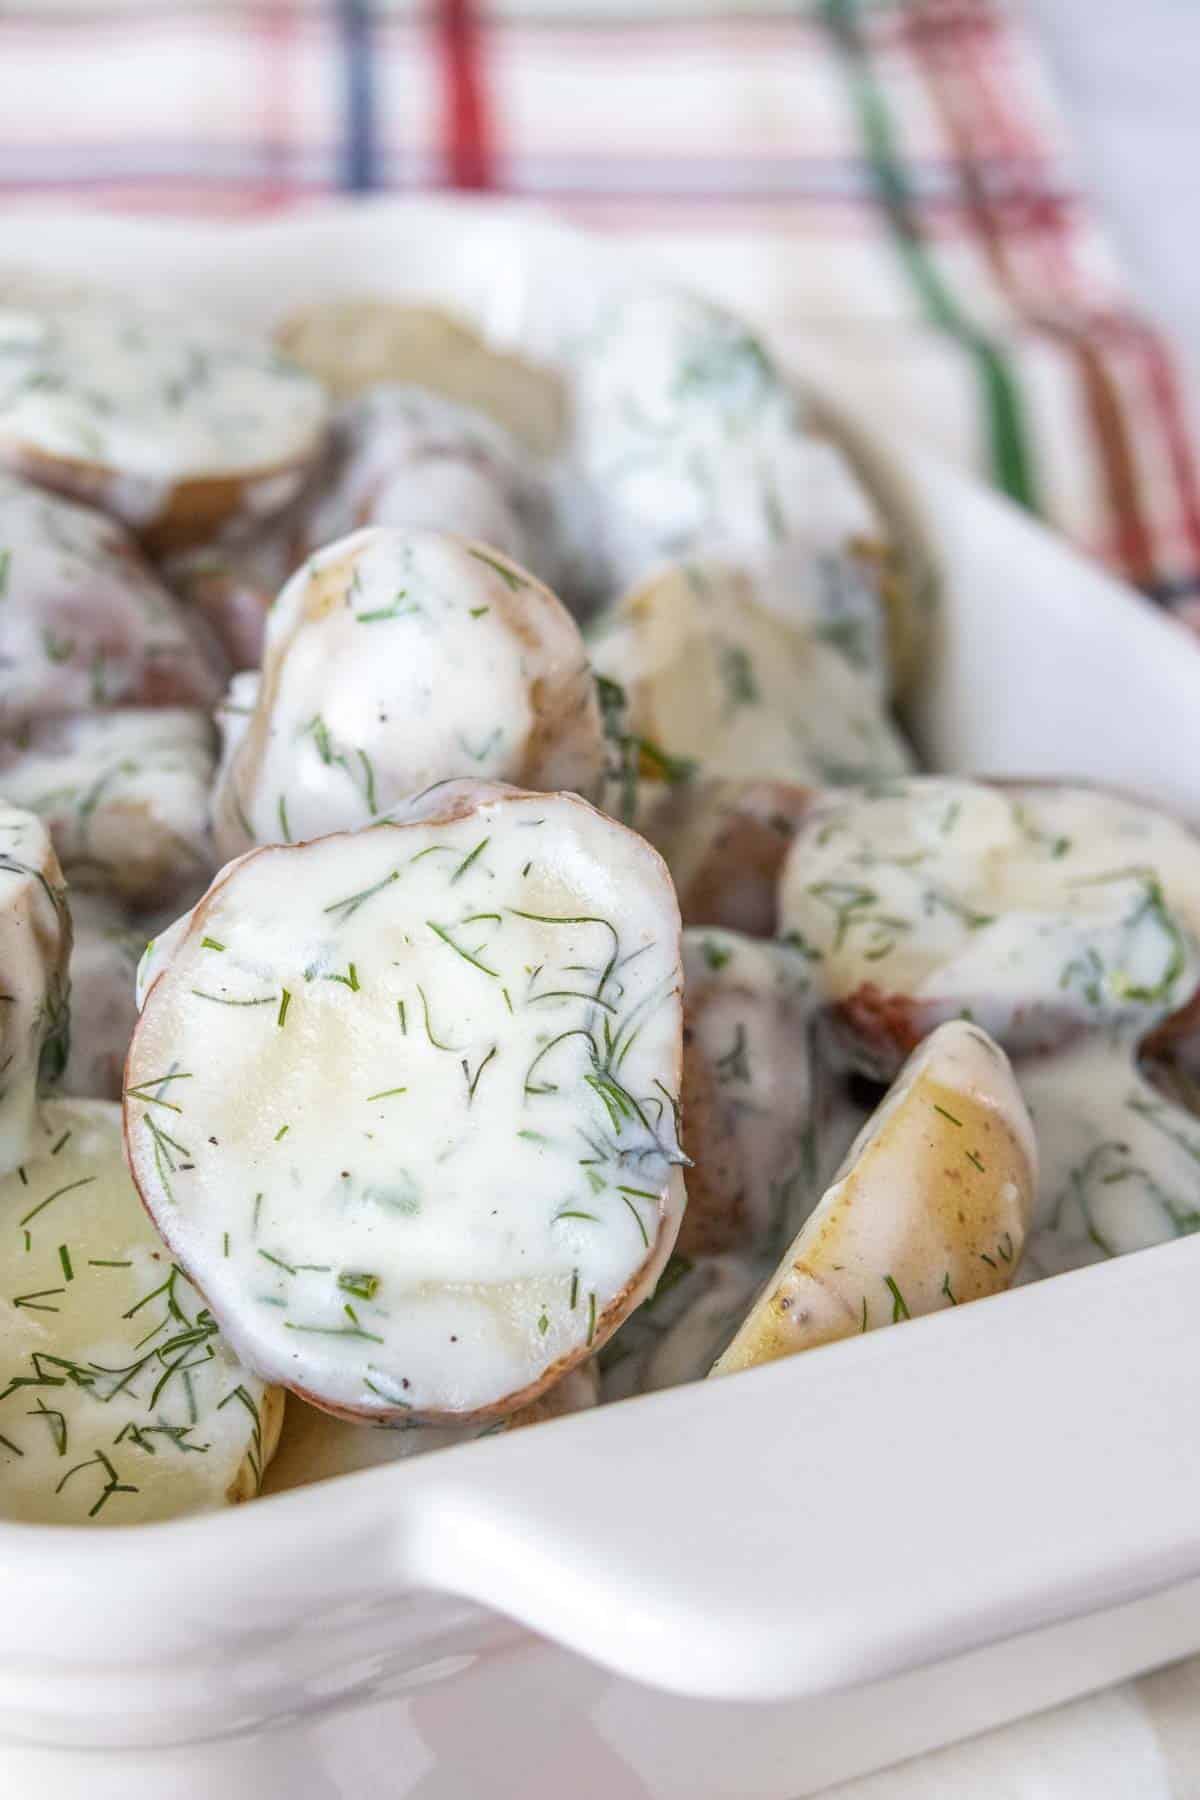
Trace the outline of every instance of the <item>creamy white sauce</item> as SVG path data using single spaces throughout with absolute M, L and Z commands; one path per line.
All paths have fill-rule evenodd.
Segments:
M 595 668 L 623 696 L 624 708 L 612 708 L 612 729 L 636 740 L 651 778 L 679 780 L 701 774 L 728 779 L 773 780 L 819 786 L 901 775 L 911 767 L 911 755 L 885 710 L 877 686 L 818 635 L 760 602 L 756 580 L 746 569 L 711 559 L 680 564 L 632 593 L 593 626 L 588 642 Z M 618 759 L 614 811 L 624 803 L 619 781 L 625 765 Z
M 834 551 L 874 525 L 869 505 L 840 451 L 815 434 L 792 390 L 744 324 L 718 308 L 682 292 L 660 290 L 632 295 L 614 308 L 574 355 L 573 462 L 594 495 L 603 534 L 593 552 L 596 585 L 610 594 L 640 580 L 663 561 L 715 551 L 757 561 L 787 539 Z
M 30 1152 L 36 1128 L 36 1098 L 39 1073 L 51 1080 L 60 1074 L 67 1055 L 67 968 L 71 942 L 70 923 L 61 871 L 45 828 L 35 816 L 0 799 L 0 1176 L 17 1167 Z
M 209 321 L 110 299 L 84 299 L 35 310 L 12 304 L 0 306 L 0 453 L 30 449 L 49 457 L 97 465 L 168 492 L 174 484 L 198 478 L 252 475 L 310 459 L 325 427 L 326 401 L 318 383 L 261 342 Z M 288 492 L 261 490 L 254 504 L 287 501 Z
M 256 1493 L 274 1435 L 262 1383 L 238 1362 L 214 1326 L 203 1299 L 175 1266 L 145 1212 L 124 1165 L 120 1108 L 103 1102 L 73 1100 L 46 1104 L 28 1162 L 0 1183 L 0 1516 L 44 1523 L 127 1524 L 213 1508 Z
M 1022 1092 L 1032 1116 L 1040 1147 L 1042 1175 L 1033 1233 L 1028 1245 L 1021 1279 L 1030 1280 L 1155 1245 L 1200 1229 L 1200 1120 L 1150 1084 L 1135 1064 L 1133 1042 L 1096 1032 L 1053 1055 L 1025 1061 L 1018 1070 Z
M 215 704 L 222 676 L 179 607 L 119 525 L 96 511 L 50 495 L 0 472 L 0 733 L 13 735 L 38 716 L 125 704 Z
M 598 785 L 604 746 L 590 670 L 576 626 L 554 597 L 528 574 L 484 546 L 428 533 L 376 527 L 360 531 L 317 554 L 284 588 L 269 619 L 264 672 L 244 734 L 227 751 L 213 807 L 218 846 L 226 857 L 254 842 L 294 841 L 362 823 L 436 781 L 465 776 L 510 780 L 537 788 L 593 791 Z M 250 683 L 242 683 L 234 705 L 249 703 Z
M 956 778 L 928 777 L 888 783 L 828 800 L 809 815 L 792 844 L 781 883 L 781 928 L 819 957 L 824 993 L 844 1010 L 856 1053 L 869 1071 L 890 1074 L 913 1038 L 949 1016 L 971 1017 L 1014 1053 L 1055 1045 L 1079 1030 L 1124 1023 L 1136 1036 L 1184 1004 L 1200 980 L 1200 948 L 1181 920 L 1200 882 L 1200 846 L 1176 823 L 1143 807 L 1085 789 L 987 786 Z M 871 994 L 896 1003 L 885 1015 Z
M 551 543 L 552 527 L 549 494 L 527 455 L 504 429 L 478 412 L 417 386 L 384 386 L 372 389 L 342 410 L 337 419 L 329 476 L 304 508 L 300 534 L 306 555 L 368 524 L 447 532 L 486 544 L 553 584 L 559 567 Z
M 212 727 L 203 712 L 183 708 L 122 709 L 41 720 L 28 732 L 23 749 L 0 752 L 0 790 L 44 820 L 71 885 L 112 891 L 136 906 L 162 905 L 207 881 L 215 862 L 208 822 L 209 796 L 215 765 Z
M 190 918 L 158 941 L 147 964 L 145 1005 L 130 1057 L 127 1105 L 133 1167 L 147 1203 L 249 1363 L 331 1407 L 373 1414 L 449 1415 L 509 1410 L 600 1344 L 655 1279 L 675 1239 L 683 1197 L 675 1130 L 680 1050 L 678 913 L 662 862 L 637 838 L 573 798 L 451 788 L 432 819 L 250 854 L 225 872 Z

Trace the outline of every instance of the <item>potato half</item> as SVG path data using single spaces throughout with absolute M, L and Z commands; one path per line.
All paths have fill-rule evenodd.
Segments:
M 17 1166 L 29 1153 L 34 1138 L 36 1098 L 39 1076 L 52 1081 L 60 1076 L 67 1060 L 68 1032 L 67 995 L 72 932 L 62 873 L 45 827 L 35 816 L 0 799 L 0 1176 Z
M 72 887 L 106 890 L 134 906 L 150 907 L 193 896 L 209 877 L 216 862 L 207 818 L 216 758 L 212 725 L 204 712 L 180 708 L 119 708 L 41 720 L 29 729 L 20 748 L 0 748 L 0 790 L 44 820 Z
M 296 494 L 322 443 L 327 418 L 324 392 L 312 377 L 268 347 L 209 321 L 183 318 L 176 309 L 151 309 L 121 298 L 98 296 L 65 298 L 43 307 L 20 301 L 0 305 L 0 462 L 37 484 L 101 507 L 159 549 L 202 540 L 234 516 L 263 516 L 279 510 Z
M 788 849 L 814 798 L 814 790 L 785 781 L 698 779 L 670 783 L 652 779 L 639 782 L 637 826 L 665 858 L 674 880 L 685 925 L 715 927 L 767 939 L 778 935 L 778 883 Z
M 362 824 L 413 793 L 453 776 L 510 780 L 541 789 L 597 790 L 603 758 L 603 733 L 586 654 L 575 623 L 548 589 L 493 549 L 431 533 L 372 527 L 335 543 L 310 560 L 283 589 L 270 620 L 263 673 L 247 725 L 223 764 L 213 804 L 218 850 L 227 858 L 255 843 L 288 842 Z
M 1200 843 L 1174 821 L 1131 801 L 1087 788 L 1047 785 L 990 785 L 959 778 L 915 777 L 824 797 L 806 816 L 788 852 L 780 885 L 780 927 L 819 960 L 821 983 L 842 1021 L 850 1053 L 865 1071 L 889 1079 L 911 1047 L 948 1016 L 970 1016 L 1013 1053 L 1044 1052 L 1092 1026 L 1120 1026 L 1139 1037 L 1188 1002 L 1200 981 L 1200 949 L 1187 925 L 1200 887 Z
M 0 1515 L 37 1522 L 130 1524 L 213 1508 L 255 1496 L 278 1437 L 284 1399 L 239 1365 L 200 1297 L 173 1262 L 141 1205 L 124 1163 L 120 1108 L 103 1101 L 48 1101 L 32 1157 L 0 1184 L 0 1276 Z M 168 1123 L 172 1117 L 169 1086 L 162 1089 L 159 1115 Z
M 688 930 L 683 935 L 684 1003 L 684 1052 L 682 1098 L 685 1149 L 693 1166 L 688 1178 L 689 1203 L 678 1241 L 679 1254 L 690 1257 L 731 1252 L 776 1258 L 815 1199 L 810 1190 L 816 1174 L 820 1072 L 814 1065 L 814 1002 L 810 964 L 786 947 L 754 941 L 732 933 Z
M 382 383 L 414 383 L 485 413 L 534 451 L 552 452 L 562 436 L 565 400 L 561 378 L 548 368 L 497 350 L 462 321 L 438 309 L 365 298 L 312 304 L 291 315 L 277 330 L 277 342 L 289 357 L 317 377 L 335 396 L 349 397 Z
M 673 566 L 626 595 L 594 628 L 589 644 L 596 669 L 624 696 L 623 730 L 666 765 L 667 777 L 684 767 L 709 776 L 750 781 L 778 781 L 813 786 L 880 779 L 908 771 L 912 757 L 885 712 L 878 688 L 826 642 L 760 603 L 752 575 L 728 563 L 706 558 Z
M 1037 1183 L 1037 1158 L 1032 1126 L 1003 1052 L 978 1028 L 955 1021 L 938 1028 L 910 1058 L 890 1092 L 853 1145 L 838 1178 L 813 1211 L 712 1373 L 725 1374 L 1001 1291 L 1011 1285 L 1029 1229 Z
M 683 1194 L 676 1126 L 681 1054 L 679 914 L 664 864 L 642 840 L 574 797 L 449 783 L 397 824 L 249 853 L 226 869 L 193 912 L 158 940 L 146 963 L 144 1004 L 127 1069 L 126 1130 L 133 1175 L 157 1223 L 248 1364 L 335 1412 L 436 1422 L 500 1416 L 530 1402 L 596 1349 L 653 1285 L 677 1235 Z
M 17 736 L 39 717 L 118 705 L 213 705 L 219 697 L 223 671 L 119 523 L 87 508 L 43 492 L 0 471 L 0 735 Z

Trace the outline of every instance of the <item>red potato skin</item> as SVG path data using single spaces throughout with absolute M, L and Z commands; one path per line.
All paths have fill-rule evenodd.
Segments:
M 548 1366 L 537 1380 L 487 1406 L 463 1412 L 401 1407 L 356 1409 L 335 1406 L 295 1381 L 283 1382 L 254 1368 L 253 1362 L 242 1355 L 242 1363 L 270 1385 L 284 1387 L 315 1408 L 352 1423 L 453 1425 L 490 1422 L 534 1403 L 575 1368 L 599 1352 L 631 1310 L 647 1268 L 664 1261 L 675 1244 L 679 1223 L 662 1204 L 657 1232 L 640 1268 L 597 1316 L 592 1340 Z M 478 783 L 474 793 L 462 790 L 465 784 L 453 783 L 460 791 L 450 795 L 442 811 L 426 813 L 410 823 L 425 826 L 446 825 L 468 816 L 479 805 L 483 788 L 490 803 L 545 799 L 526 790 Z M 130 1135 L 130 1109 L 122 1105 L 122 1130 L 126 1164 L 144 1209 L 166 1245 L 224 1330 L 220 1313 L 211 1304 L 200 1280 L 179 1252 L 166 1222 L 157 1215 L 140 1183 Z M 303 850 L 304 842 L 288 846 L 271 845 L 257 847 L 222 870 L 194 910 L 188 936 L 201 932 L 214 899 L 242 863 L 254 858 Z M 163 970 L 147 991 L 125 1061 L 123 1091 L 130 1086 L 141 1029 Z M 575 794 L 557 796 L 603 819 L 607 826 L 616 823 Z M 644 850 L 659 864 L 667 891 L 673 892 L 669 871 L 653 847 L 643 843 Z M 676 1093 L 682 1084 L 682 1037 L 672 1073 Z M 675 928 L 676 957 L 680 955 L 681 922 Z M 410 829 L 410 824 L 400 823 L 387 828 L 399 830 Z M 330 836 L 348 838 L 357 834 L 346 832 Z
M 318 439 L 302 456 L 240 475 L 191 478 L 175 484 L 156 513 L 145 524 L 125 520 L 150 553 L 161 554 L 201 544 L 242 513 L 248 492 L 256 485 L 284 476 L 305 474 L 319 455 L 323 440 Z M 50 455 L 29 444 L 0 448 L 0 463 L 33 484 L 107 512 L 114 481 L 128 486 L 136 480 L 108 466 L 77 459 Z M 153 484 L 145 484 L 148 497 L 153 491 Z

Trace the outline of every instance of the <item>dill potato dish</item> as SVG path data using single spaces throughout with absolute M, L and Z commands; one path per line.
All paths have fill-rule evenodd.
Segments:
M 1200 1225 L 1200 847 L 1178 823 L 1082 784 L 998 782 L 920 770 L 895 709 L 928 650 L 929 606 L 873 485 L 738 319 L 665 287 L 625 294 L 544 363 L 498 349 L 448 314 L 366 298 L 296 310 L 269 341 L 111 293 L 47 291 L 14 279 L 0 295 L 0 1516 L 44 1523 L 123 1525 L 202 1510 L 814 1350 L 1186 1233 Z

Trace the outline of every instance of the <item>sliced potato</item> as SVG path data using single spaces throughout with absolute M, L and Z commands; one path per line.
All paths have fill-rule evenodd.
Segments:
M 157 940 L 143 974 L 145 1001 L 128 1062 L 126 1106 L 131 1169 L 154 1218 L 249 1364 L 336 1413 L 440 1422 L 501 1416 L 533 1401 L 600 1345 L 653 1285 L 677 1235 L 683 1199 L 675 1116 L 680 1078 L 679 916 L 665 867 L 647 844 L 575 797 L 449 783 L 397 824 L 248 854 L 225 870 L 193 913 Z
M 57 1080 L 66 1064 L 68 1043 L 67 991 L 72 933 L 61 869 L 43 824 L 31 814 L 0 800 L 0 1177 L 14 1168 L 29 1154 L 34 1138 L 38 1079 Z
M 741 1323 L 768 1271 L 746 1256 L 724 1254 L 692 1258 L 672 1256 L 653 1296 L 629 1319 L 601 1354 L 602 1392 L 605 1403 L 705 1378 Z
M 853 1145 L 839 1176 L 808 1219 L 729 1346 L 713 1365 L 713 1374 L 725 1374 L 1001 1291 L 1012 1283 L 1030 1225 L 1037 1182 L 1037 1158 L 1032 1126 L 1003 1052 L 976 1027 L 955 1021 L 933 1032 L 906 1064 L 889 1094 Z
M 0 1269 L 5 1285 L 0 1310 L 0 1515 L 45 1523 L 137 1524 L 254 1497 L 278 1437 L 284 1399 L 239 1365 L 200 1297 L 175 1265 L 139 1201 L 124 1164 L 120 1108 L 105 1102 L 72 1100 L 46 1103 L 31 1160 L 0 1183 L 0 1201 L 6 1222 L 0 1237 Z
M 255 843 L 292 841 L 360 824 L 433 783 L 458 776 L 513 780 L 535 788 L 596 791 L 604 758 L 603 734 L 586 655 L 576 625 L 548 589 L 495 550 L 431 533 L 372 527 L 342 540 L 311 559 L 285 587 L 272 614 L 263 673 L 248 726 L 224 762 L 213 805 L 218 849 L 227 858 Z
M 530 448 L 543 453 L 556 449 L 562 436 L 565 402 L 561 378 L 550 369 L 494 348 L 462 321 L 438 309 L 367 298 L 312 304 L 291 315 L 279 328 L 276 339 L 285 353 L 341 398 L 355 395 L 380 383 L 414 383 L 488 414 Z
M 676 565 L 629 594 L 596 627 L 589 643 L 595 668 L 625 697 L 622 729 L 678 776 L 681 764 L 709 776 L 749 781 L 778 781 L 810 786 L 863 781 L 904 773 L 911 765 L 910 754 L 885 714 L 877 689 L 833 648 L 760 603 L 752 575 L 730 564 L 709 559 Z
M 818 958 L 825 995 L 839 1011 L 851 1055 L 868 1071 L 889 1079 L 905 1055 L 940 1019 L 969 1016 L 1016 1054 L 1051 1050 L 1086 1028 L 1120 1026 L 1139 1037 L 1190 1001 L 1200 979 L 1200 949 L 1190 928 L 1200 884 L 1200 843 L 1171 819 L 1125 799 L 1080 787 L 1022 784 L 1000 787 L 959 778 L 915 777 L 825 797 L 805 818 L 787 855 L 780 886 L 780 927 Z
M 599 1404 L 599 1378 L 594 1360 L 576 1367 L 539 1400 L 500 1421 L 459 1425 L 377 1424 L 337 1417 L 291 1395 L 278 1452 L 267 1473 L 263 1492 L 274 1493 L 449 1448 L 483 1437 L 568 1415 Z
M 222 669 L 120 525 L 98 512 L 49 495 L 0 471 L 0 736 L 17 736 L 39 717 L 115 705 L 213 705 L 220 694 Z
M 842 451 L 813 431 L 804 407 L 744 323 L 686 292 L 658 289 L 633 293 L 617 304 L 576 352 L 572 450 L 581 472 L 602 500 L 603 536 L 599 543 L 600 583 L 612 594 L 644 579 L 666 559 L 717 552 L 756 562 L 769 556 L 781 541 L 798 540 L 814 550 L 839 550 L 853 538 L 877 532 L 873 510 Z
M 0 462 L 36 484 L 101 507 L 158 549 L 201 540 L 235 516 L 263 516 L 281 509 L 297 492 L 323 441 L 327 403 L 318 382 L 269 348 L 215 324 L 113 297 L 76 295 L 38 306 L 25 299 L 0 304 Z
M 124 1063 L 136 1021 L 135 976 L 150 930 L 136 925 L 128 911 L 107 895 L 74 890 L 70 897 L 73 938 L 70 966 L 70 1051 L 62 1080 L 62 1092 L 69 1096 L 119 1100 L 122 1092 Z
M 213 730 L 205 713 L 183 708 L 121 708 L 42 720 L 28 730 L 21 748 L 0 749 L 0 790 L 42 818 L 73 888 L 93 888 L 117 895 L 133 906 L 151 907 L 194 894 L 210 875 L 216 862 L 208 823 L 209 795 L 215 768 Z
M 674 880 L 685 925 L 717 927 L 755 937 L 775 937 L 778 932 L 778 885 L 787 851 L 814 798 L 814 790 L 785 781 L 700 779 L 674 782 L 643 780 L 638 787 L 637 826 L 664 856 Z
M 693 1165 L 688 1178 L 689 1205 L 678 1239 L 679 1254 L 689 1257 L 732 1252 L 777 1257 L 816 1197 L 810 1190 L 816 1171 L 820 1080 L 814 1066 L 814 1003 L 809 963 L 783 946 L 755 942 L 732 933 L 684 931 L 684 1047 L 682 1103 L 685 1149 Z
M 304 557 L 368 524 L 447 532 L 492 546 L 506 558 L 533 570 L 542 580 L 554 584 L 559 574 L 549 490 L 517 442 L 496 424 L 472 408 L 459 405 L 423 387 L 388 386 L 371 390 L 339 413 L 327 476 L 298 511 L 296 564 Z

